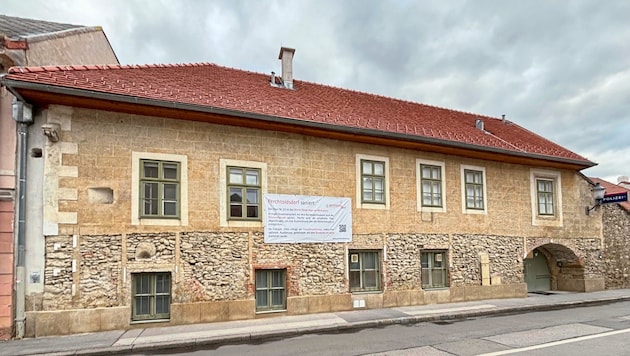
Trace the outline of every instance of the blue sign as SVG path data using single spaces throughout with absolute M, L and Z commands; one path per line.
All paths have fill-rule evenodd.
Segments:
M 602 202 L 603 204 L 610 203 L 616 203 L 628 201 L 628 195 L 627 191 L 622 193 L 618 193 L 605 195 L 603 198 Z

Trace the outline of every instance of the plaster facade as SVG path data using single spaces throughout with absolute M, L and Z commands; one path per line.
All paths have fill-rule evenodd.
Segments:
M 589 184 L 575 171 L 551 170 L 561 189 L 558 211 L 562 215 L 540 223 L 533 218 L 531 180 L 541 168 L 271 131 L 58 106 L 51 106 L 35 118 L 34 132 L 44 123 L 59 123 L 61 130 L 59 142 L 32 142 L 29 148 L 43 148 L 44 156 L 29 159 L 40 173 L 32 184 L 41 185 L 45 254 L 39 255 L 43 278 L 43 290 L 30 289 L 27 319 L 27 334 L 37 336 L 135 327 L 131 320 L 132 274 L 143 272 L 165 272 L 171 274 L 171 317 L 153 325 L 166 325 L 264 317 L 255 308 L 255 271 L 259 269 L 286 269 L 286 308 L 276 315 L 320 312 L 522 296 L 527 293 L 523 275 L 523 259 L 535 248 L 542 248 L 552 262 L 563 261 L 564 266 L 555 272 L 555 288 L 570 290 L 602 290 L 605 270 L 595 257 L 602 253 L 602 227 L 598 211 L 587 217 L 582 209 L 591 199 Z M 262 222 L 229 225 L 221 222 L 226 202 L 222 180 L 221 160 L 248 162 L 264 167 L 265 190 L 270 193 L 353 198 L 351 243 L 264 244 Z M 167 223 L 133 218 L 138 199 L 134 184 L 134 160 L 145 154 L 185 157 L 186 216 Z M 386 206 L 371 210 L 356 201 L 357 173 L 357 158 L 366 156 L 387 158 Z M 417 161 L 443 162 L 445 207 L 439 211 L 425 211 L 419 208 Z M 351 294 L 348 275 L 349 251 L 377 251 L 381 284 L 377 292 Z M 486 203 L 482 212 L 472 214 L 462 207 L 462 167 L 482 167 L 485 174 Z M 446 251 L 448 286 L 437 289 L 423 289 L 420 260 L 421 251 Z

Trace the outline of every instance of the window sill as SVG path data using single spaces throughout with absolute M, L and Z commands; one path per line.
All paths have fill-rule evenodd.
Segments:
M 129 323 L 132 325 L 139 324 L 161 323 L 168 322 L 172 321 L 169 319 L 148 319 L 146 320 L 133 320 Z
M 275 310 L 259 311 L 254 312 L 258 315 L 259 314 L 267 314 L 278 313 L 282 313 L 287 312 L 287 309 L 279 309 Z
M 373 294 L 381 294 L 384 292 L 381 290 L 376 290 L 372 291 L 351 291 L 350 293 L 353 295 Z
M 447 290 L 450 288 L 447 286 L 444 287 L 421 287 L 422 290 L 426 292 L 434 291 Z

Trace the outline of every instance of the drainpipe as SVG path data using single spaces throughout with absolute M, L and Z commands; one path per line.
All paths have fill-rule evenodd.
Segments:
M 17 249 L 15 289 L 16 293 L 15 322 L 15 339 L 23 339 L 25 332 L 25 292 L 26 276 L 25 252 L 26 248 L 25 237 L 26 190 L 27 130 L 29 124 L 33 122 L 32 111 L 32 107 L 23 101 L 14 99 L 13 104 L 13 118 L 18 124 L 17 136 L 18 151 L 17 164 L 18 168 L 17 177 L 18 181 L 17 192 Z

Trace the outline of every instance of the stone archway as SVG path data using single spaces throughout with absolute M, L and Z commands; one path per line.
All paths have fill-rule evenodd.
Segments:
M 540 265 L 545 263 L 549 274 L 549 290 L 568 291 L 585 291 L 585 269 L 582 259 L 570 248 L 564 245 L 556 243 L 546 243 L 531 249 L 526 256 L 524 260 L 524 271 L 525 279 L 528 283 L 528 291 L 541 291 L 545 281 L 544 269 Z M 537 273 L 536 276 L 528 275 L 528 273 Z

